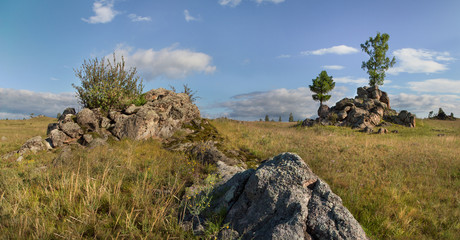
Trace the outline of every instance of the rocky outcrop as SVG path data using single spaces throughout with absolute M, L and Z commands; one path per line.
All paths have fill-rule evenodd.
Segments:
M 181 128 L 183 124 L 191 122 L 192 120 L 200 118 L 200 113 L 196 105 L 192 103 L 187 95 L 183 93 L 178 93 L 160 88 L 149 91 L 145 95 L 148 101 L 142 106 L 131 105 L 122 110 L 106 112 L 100 109 L 90 109 L 86 108 L 77 113 L 74 108 L 67 108 L 60 117 L 58 123 L 52 123 L 48 125 L 47 134 L 50 141 L 53 147 L 60 147 L 67 144 L 75 142 L 92 147 L 103 145 L 105 140 L 111 136 L 117 139 L 128 138 L 139 140 L 151 138 L 165 139 L 171 137 L 177 129 Z
M 18 156 L 17 161 L 21 161 L 23 159 L 22 155 L 29 153 L 36 153 L 43 150 L 47 150 L 51 149 L 51 145 L 45 140 L 40 136 L 36 136 L 34 137 L 29 139 L 23 144 L 19 150 L 7 153 L 1 158 L 6 159 L 7 159 L 13 156 Z
M 336 105 L 330 108 L 323 104 L 318 110 L 318 116 L 317 120 L 307 119 L 302 123 L 302 126 L 312 126 L 317 124 L 324 125 L 347 126 L 360 129 L 370 128 L 372 129 L 376 126 L 378 126 L 387 121 L 411 127 L 415 127 L 415 115 L 412 114 L 404 110 L 398 113 L 390 108 L 390 100 L 387 93 L 379 89 L 377 85 L 373 87 L 359 87 L 357 90 L 357 96 L 353 99 L 349 98 L 345 98 L 336 103 Z
M 218 213 L 226 212 L 224 224 L 228 224 L 229 228 L 221 231 L 218 235 L 223 239 L 274 239 L 368 239 L 360 225 L 343 205 L 340 197 L 333 193 L 328 185 L 314 174 L 304 161 L 297 155 L 290 153 L 283 153 L 261 164 L 256 170 L 252 169 L 237 173 L 227 181 L 217 186 L 212 192 L 212 200 L 209 207 L 198 216 L 194 216 L 189 213 L 184 217 L 184 221 L 192 224 L 195 229 L 203 227 L 199 225 Z

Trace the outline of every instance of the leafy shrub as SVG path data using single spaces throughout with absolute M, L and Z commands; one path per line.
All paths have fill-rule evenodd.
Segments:
M 85 60 L 80 69 L 74 69 L 76 75 L 81 81 L 81 86 L 72 85 L 76 90 L 79 103 L 88 108 L 101 108 L 105 110 L 114 109 L 122 109 L 132 103 L 139 104 L 143 102 L 141 94 L 143 90 L 143 86 L 142 79 L 139 79 L 136 68 L 125 69 L 125 62 L 122 55 L 121 62 L 118 62 L 114 52 L 113 57 L 113 62 L 103 57 L 100 61 L 98 58 Z

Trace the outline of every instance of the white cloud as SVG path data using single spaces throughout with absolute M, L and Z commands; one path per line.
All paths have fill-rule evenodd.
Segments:
M 188 22 L 192 21 L 196 21 L 200 19 L 199 18 L 191 16 L 188 10 L 187 9 L 185 10 L 184 11 L 185 20 Z
M 332 70 L 341 70 L 345 68 L 344 66 L 338 65 L 326 65 L 322 66 L 323 69 Z
M 83 21 L 93 24 L 100 23 L 107 23 L 112 21 L 118 13 L 118 12 L 113 9 L 113 1 L 107 0 L 100 0 L 102 1 L 98 1 L 94 2 L 93 6 L 93 10 L 96 16 L 92 16 L 88 19 L 82 18 Z
M 42 114 L 51 117 L 56 117 L 57 113 L 62 113 L 63 110 L 68 107 L 79 107 L 74 93 L 58 93 L 60 94 L 41 92 L 35 92 L 27 90 L 21 90 L 0 88 L 0 118 L 22 118 L 27 116 L 31 113 L 38 115 Z
M 369 80 L 365 78 L 353 78 L 349 76 L 345 76 L 347 77 L 333 77 L 333 80 L 337 83 L 348 83 L 360 85 L 367 84 Z
M 356 53 L 359 51 L 357 49 L 349 46 L 344 45 L 340 45 L 338 46 L 334 46 L 330 48 L 326 48 L 310 51 L 304 51 L 300 53 L 303 55 L 315 55 L 334 54 L 342 55 Z
M 396 58 L 397 63 L 395 67 L 391 68 L 387 72 L 390 74 L 397 74 L 402 72 L 413 73 L 435 73 L 447 70 L 448 69 L 446 63 L 439 63 L 439 61 L 446 62 L 455 60 L 453 59 L 448 52 L 438 52 L 429 50 L 408 48 L 394 50 L 393 54 Z
M 287 54 L 283 54 L 276 57 L 279 58 L 289 58 L 292 56 Z
M 135 14 L 129 14 L 128 16 L 131 20 L 133 22 L 151 21 L 151 17 L 145 17 L 139 16 Z
M 264 2 L 274 3 L 276 4 L 284 2 L 286 0 L 254 0 L 259 4 L 260 4 Z
M 127 65 L 138 67 L 136 68 L 141 71 L 147 79 L 145 80 L 151 80 L 163 76 L 170 79 L 179 79 L 184 78 L 196 72 L 203 72 L 207 74 L 212 73 L 216 70 L 216 67 L 211 65 L 212 57 L 204 53 L 194 51 L 187 49 L 177 49 L 173 46 L 156 51 L 153 49 L 138 49 L 134 51 L 133 48 L 127 46 L 119 45 L 115 51 L 117 56 L 124 56 Z M 111 59 L 109 54 L 108 58 Z
M 454 113 L 454 116 L 460 116 L 460 110 L 458 107 L 460 104 L 460 96 L 456 95 L 417 95 L 401 93 L 397 95 L 391 95 L 389 96 L 391 100 L 390 104 L 393 109 L 399 110 L 407 110 L 411 112 L 416 114 L 419 118 L 427 117 L 428 113 L 431 111 L 437 112 L 438 108 L 442 108 L 447 114 Z
M 418 92 L 429 92 L 434 93 L 432 92 L 443 93 L 455 93 L 460 94 L 460 80 L 456 80 L 444 79 L 440 78 L 442 79 L 429 79 L 424 81 L 416 82 L 408 82 L 409 85 L 411 90 Z
M 51 77 L 50 80 L 54 81 L 58 81 L 60 79 L 53 77 Z
M 224 108 L 228 111 L 227 115 L 232 118 L 246 120 L 258 120 L 268 114 L 270 118 L 277 120 L 280 115 L 285 122 L 287 120 L 290 113 L 293 113 L 294 119 L 297 120 L 302 120 L 308 117 L 312 117 L 317 115 L 317 110 L 320 104 L 312 99 L 312 94 L 309 89 L 305 87 L 294 89 L 286 89 L 284 88 L 261 92 L 254 92 L 233 96 L 232 100 L 218 104 L 212 107 L 219 108 Z M 344 96 L 347 89 L 344 87 L 336 87 L 331 93 L 332 97 L 331 100 L 326 103 L 332 103 Z
M 240 4 L 241 2 L 241 0 L 219 0 L 219 4 L 223 6 L 227 6 L 234 7 Z

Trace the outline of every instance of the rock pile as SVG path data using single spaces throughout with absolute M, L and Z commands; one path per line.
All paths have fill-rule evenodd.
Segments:
M 219 185 L 211 192 L 212 200 L 208 208 L 196 217 L 188 211 L 184 218 L 185 225 L 192 226 L 195 232 L 203 228 L 202 224 L 217 214 L 225 213 L 223 224 L 228 224 L 229 228 L 222 230 L 219 234 L 219 239 L 367 239 L 365 233 L 360 225 L 346 208 L 342 204 L 341 198 L 332 192 L 328 185 L 314 174 L 303 160 L 297 155 L 290 153 L 283 153 L 261 164 L 256 170 L 251 169 L 237 173 L 227 181 Z
M 336 105 L 330 108 L 326 105 L 322 105 L 318 110 L 318 118 L 315 120 L 309 119 L 305 119 L 301 126 L 312 126 L 316 124 L 326 125 L 345 126 L 362 129 L 368 128 L 372 129 L 376 126 L 380 126 L 385 121 L 391 122 L 411 127 L 415 127 L 415 115 L 405 110 L 401 111 L 399 114 L 390 107 L 390 100 L 387 93 L 379 89 L 377 85 L 373 87 L 359 87 L 357 90 L 357 96 L 353 99 L 349 98 L 345 98 L 336 103 Z
M 128 138 L 139 140 L 151 138 L 164 139 L 172 136 L 182 125 L 200 117 L 200 113 L 196 105 L 192 103 L 187 95 L 183 93 L 178 93 L 160 88 L 149 91 L 145 95 L 147 102 L 144 106 L 131 105 L 122 111 L 113 111 L 105 112 L 100 109 L 83 109 L 77 113 L 74 108 L 69 108 L 64 111 L 56 123 L 49 124 L 47 133 L 52 147 L 56 148 L 71 143 L 76 142 L 85 145 L 89 145 L 96 140 L 102 144 L 101 139 L 106 139 L 113 136 L 117 139 Z

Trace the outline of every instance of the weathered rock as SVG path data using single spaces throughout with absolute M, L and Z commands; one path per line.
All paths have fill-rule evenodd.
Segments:
M 314 125 L 315 125 L 315 120 L 307 118 L 307 119 L 304 120 L 301 125 L 303 127 L 310 127 Z
M 346 119 L 347 115 L 348 115 L 346 111 L 344 109 L 343 111 L 339 111 L 337 114 L 337 120 L 341 121 L 345 119 Z
M 368 91 L 368 96 L 373 99 L 380 99 L 382 95 L 382 91 L 379 90 L 378 86 L 372 86 L 374 87 L 370 87 L 367 91 Z
M 2 136 L 1 139 L 1 141 L 5 141 L 9 139 L 8 138 L 4 136 Z
M 232 166 L 240 163 L 241 162 L 235 159 L 229 158 L 219 150 L 217 148 L 214 144 L 213 142 L 209 141 L 208 142 L 200 143 L 194 146 L 190 151 L 191 156 L 205 164 L 215 164 L 220 161 L 228 165 L 232 165 Z
M 363 127 L 362 132 L 369 133 L 373 133 L 374 132 L 373 128 L 372 128 L 368 126 L 364 127 L 364 129 Z
M 99 123 L 97 118 L 93 111 L 87 108 L 83 108 L 77 115 L 77 122 L 85 131 L 86 132 L 91 131 L 95 132 L 97 131 L 99 127 Z
M 70 146 L 66 146 L 62 148 L 61 151 L 55 159 L 53 159 L 53 165 L 60 165 L 66 163 L 70 161 L 72 157 L 72 151 Z
M 148 108 L 143 108 L 133 115 L 121 115 L 117 117 L 115 125 L 112 131 L 112 134 L 120 139 L 124 137 L 138 140 L 150 138 L 155 136 L 158 131 L 158 125 L 160 118 L 157 113 L 153 110 Z
M 137 113 L 141 108 L 141 107 L 136 106 L 133 104 L 131 104 L 124 112 L 129 115 Z
M 58 120 L 59 121 L 61 121 L 65 119 L 66 115 L 70 114 L 71 115 L 75 115 L 76 113 L 75 109 L 73 108 L 66 108 L 61 115 Z
M 49 123 L 47 129 L 47 135 L 49 135 L 51 131 L 55 129 L 59 129 L 59 124 L 57 123 Z
M 20 155 L 24 154 L 28 152 L 32 152 L 35 153 L 39 151 L 46 150 L 48 149 L 44 143 L 44 141 L 41 136 L 37 136 L 27 140 L 21 147 L 18 152 Z
M 324 104 L 320 105 L 320 106 L 318 110 L 318 114 L 319 118 L 326 118 L 328 116 L 329 112 L 329 107 L 327 105 Z
M 340 110 L 346 109 L 344 108 L 346 107 L 352 107 L 356 105 L 354 105 L 354 101 L 353 99 L 345 98 L 336 103 L 335 108 L 335 109 Z
M 107 139 L 97 138 L 93 139 L 88 145 L 88 148 L 91 149 L 95 148 L 99 146 L 103 146 L 107 145 Z
M 102 117 L 100 123 L 100 127 L 102 128 L 106 128 L 106 129 L 111 127 L 111 121 L 110 119 L 106 117 Z
M 390 100 L 387 93 L 383 91 L 382 90 L 382 94 L 380 98 L 380 102 L 385 103 L 389 109 L 390 107 L 391 109 L 390 105 Z
M 375 113 L 370 113 L 369 119 L 371 124 L 375 126 L 379 124 L 381 120 L 381 116 Z
M 90 134 L 84 134 L 82 138 L 84 146 L 85 145 L 87 145 L 93 141 L 93 136 Z
M 251 169 L 235 174 L 231 179 L 215 188 L 212 193 L 215 198 L 208 209 L 199 217 L 203 220 L 215 213 L 228 210 L 224 222 L 230 226 L 231 231 L 225 229 L 219 235 L 223 240 L 224 235 L 232 239 L 367 239 L 363 230 L 359 224 L 342 204 L 341 198 L 334 194 L 326 183 L 317 177 L 299 156 L 289 153 L 283 153 L 263 163 L 255 170 Z M 183 219 L 191 219 L 189 215 Z
M 83 131 L 80 126 L 76 123 L 72 122 L 66 122 L 68 123 L 62 124 L 60 126 L 61 131 L 68 135 L 68 136 L 72 138 L 76 138 L 80 137 L 83 133 Z
M 361 98 L 368 98 L 368 94 L 367 90 L 362 87 L 358 87 L 360 88 L 357 88 L 357 94 L 358 96 L 356 97 Z
M 51 140 L 51 144 L 53 148 L 54 148 L 62 146 L 66 143 L 68 143 L 71 139 L 68 135 L 61 131 L 57 129 L 55 129 L 51 131 L 49 135 L 49 139 Z
M 218 161 L 216 164 L 217 168 L 217 172 L 218 174 L 224 182 L 228 180 L 237 173 L 242 172 L 245 170 L 243 167 L 235 166 L 231 166 L 221 161 Z

